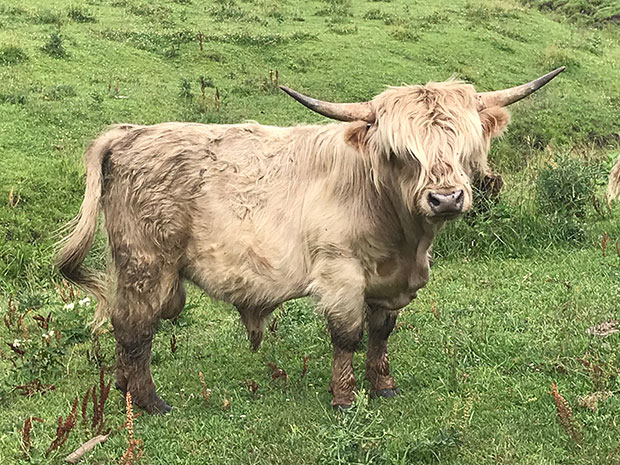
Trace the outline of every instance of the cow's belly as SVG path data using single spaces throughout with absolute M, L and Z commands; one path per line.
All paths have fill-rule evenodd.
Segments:
M 257 272 L 247 263 L 224 264 L 204 259 L 199 261 L 195 261 L 184 269 L 184 277 L 195 283 L 209 296 L 229 303 L 238 307 L 247 307 L 266 308 L 275 307 L 285 301 L 304 295 L 304 283 L 293 280 L 288 277 L 280 277 L 272 273 L 264 273 Z
M 304 267 L 300 254 L 288 254 L 284 256 L 280 251 L 266 243 L 254 247 L 251 242 L 238 235 L 222 234 L 217 239 L 209 238 L 205 240 L 193 241 L 188 249 L 188 262 L 184 270 L 184 275 L 204 290 L 208 295 L 236 306 L 273 307 L 289 299 L 302 296 L 306 287 L 306 281 L 303 272 Z

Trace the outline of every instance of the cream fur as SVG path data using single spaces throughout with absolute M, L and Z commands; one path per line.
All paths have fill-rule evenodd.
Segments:
M 158 308 L 179 279 L 192 279 L 211 295 L 242 307 L 270 308 L 290 298 L 314 294 L 328 313 L 360 321 L 365 298 L 403 306 L 428 279 L 427 250 L 444 220 L 433 218 L 427 202 L 428 193 L 463 189 L 465 193 L 464 211 L 471 205 L 470 177 L 487 169 L 486 155 L 492 134 L 483 130 L 474 87 L 455 81 L 417 86 L 391 87 L 371 101 L 377 116 L 375 124 L 347 123 L 281 128 L 256 124 L 206 125 L 187 123 L 166 123 L 150 126 L 119 125 L 109 130 L 86 152 L 87 190 L 77 226 L 58 255 L 59 269 L 80 284 L 80 264 L 92 240 L 96 204 L 102 204 L 117 273 L 127 273 L 118 264 L 135 262 L 136 271 L 131 270 L 130 286 L 147 290 L 140 273 L 157 266 L 161 291 L 152 306 Z M 379 264 L 394 268 L 389 275 L 380 276 L 375 272 Z M 504 110 L 496 109 L 504 121 L 497 133 L 509 122 Z

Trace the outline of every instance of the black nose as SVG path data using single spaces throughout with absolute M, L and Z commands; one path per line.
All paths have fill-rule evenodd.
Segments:
M 428 201 L 432 212 L 436 214 L 443 214 L 458 213 L 462 211 L 463 206 L 464 194 L 463 190 L 460 189 L 448 194 L 429 193 L 428 197 Z

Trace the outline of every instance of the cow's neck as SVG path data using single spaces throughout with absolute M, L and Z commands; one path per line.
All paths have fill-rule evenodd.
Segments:
M 440 224 L 433 224 L 423 217 L 416 215 L 412 215 L 399 194 L 401 190 L 390 189 L 381 196 L 390 207 L 377 209 L 382 218 L 378 223 L 378 227 L 374 234 L 381 239 L 376 242 L 383 245 L 382 254 L 375 256 L 375 261 L 370 261 L 368 285 L 366 298 L 368 303 L 372 306 L 391 309 L 397 309 L 406 306 L 416 295 L 417 291 L 425 285 L 429 278 L 429 251 L 433 240 L 440 227 Z M 381 230 L 381 224 L 392 225 L 390 230 Z M 389 238 L 399 238 L 399 241 L 385 241 Z

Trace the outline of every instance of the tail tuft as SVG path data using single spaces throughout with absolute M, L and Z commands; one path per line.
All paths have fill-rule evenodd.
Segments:
M 95 316 L 94 326 L 100 326 L 105 317 L 106 299 L 105 283 L 101 275 L 81 265 L 92 245 L 96 228 L 103 185 L 102 163 L 105 156 L 109 153 L 112 140 L 117 137 L 119 128 L 114 128 L 101 136 L 91 144 L 85 153 L 86 175 L 86 186 L 84 198 L 78 214 L 66 227 L 71 230 L 70 234 L 57 244 L 59 248 L 55 257 L 55 266 L 65 278 L 96 298 L 98 304 Z

